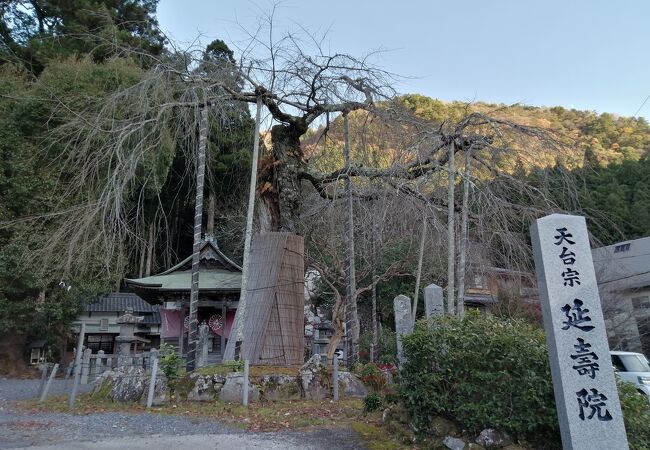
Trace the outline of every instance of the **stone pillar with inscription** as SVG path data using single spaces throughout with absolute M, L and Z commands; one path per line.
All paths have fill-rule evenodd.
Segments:
M 204 321 L 199 327 L 199 337 L 197 349 L 197 361 L 198 359 L 197 367 L 203 367 L 208 365 L 208 337 L 209 329 L 208 325 Z
M 402 336 L 410 334 L 413 330 L 413 322 L 411 308 L 411 300 L 407 297 L 403 295 L 398 295 L 394 300 L 395 329 L 396 333 L 397 355 L 398 362 L 400 367 L 403 365 L 406 360 L 403 353 L 402 342 Z
M 580 216 L 553 214 L 537 220 L 531 229 L 534 257 L 558 415 L 564 450 L 628 450 L 628 445 L 608 343 L 593 264 L 585 218 Z
M 435 284 L 431 284 L 426 286 L 424 290 L 425 315 L 426 319 L 430 319 L 431 317 L 444 314 L 444 305 L 443 288 Z

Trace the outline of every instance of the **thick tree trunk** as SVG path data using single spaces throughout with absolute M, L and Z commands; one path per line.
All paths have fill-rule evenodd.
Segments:
M 448 172 L 448 227 L 447 231 L 448 249 L 448 267 L 447 300 L 447 310 L 450 315 L 455 314 L 455 210 L 454 206 L 455 184 L 455 148 L 453 140 L 449 145 Z
M 191 372 L 195 369 L 197 345 L 198 323 L 197 317 L 199 297 L 199 269 L 202 225 L 203 205 L 203 197 L 207 135 L 208 112 L 207 107 L 202 107 L 200 115 L 199 143 L 197 151 L 195 207 L 192 264 L 189 320 L 188 348 L 186 366 L 186 371 Z
M 264 210 L 260 212 L 262 231 L 280 231 L 296 233 L 302 201 L 300 181 L 297 176 L 304 163 L 300 137 L 306 131 L 306 127 L 301 124 L 280 124 L 272 127 L 271 136 L 273 148 L 271 158 L 265 158 L 260 167 L 259 193 L 262 200 L 262 206 Z
M 332 323 L 334 330 L 333 334 L 330 338 L 326 350 L 328 361 L 331 361 L 338 346 L 341 340 L 344 336 L 344 329 L 345 329 L 342 318 L 345 316 L 345 306 L 341 295 L 335 290 L 334 286 L 330 284 L 330 286 L 334 291 L 335 299 L 335 303 L 332 309 Z

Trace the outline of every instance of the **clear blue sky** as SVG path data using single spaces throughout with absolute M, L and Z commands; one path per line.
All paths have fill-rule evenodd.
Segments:
M 296 23 L 316 32 L 330 31 L 326 40 L 332 51 L 361 56 L 378 49 L 387 50 L 374 61 L 387 70 L 409 78 L 396 87 L 402 93 L 419 93 L 444 100 L 477 101 L 570 107 L 632 116 L 650 94 L 650 1 L 646 0 L 435 0 L 394 1 L 378 0 L 286 0 L 276 10 L 276 29 L 296 29 Z M 270 11 L 272 3 L 266 1 L 232 0 L 160 0 L 158 15 L 161 28 L 179 42 L 189 42 L 201 34 L 203 44 L 219 37 L 229 44 L 243 39 L 242 27 L 253 28 L 260 15 Z M 650 99 L 638 114 L 650 119 Z

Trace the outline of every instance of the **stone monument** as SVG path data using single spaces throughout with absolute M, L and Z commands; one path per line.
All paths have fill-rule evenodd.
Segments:
M 398 363 L 400 367 L 403 365 L 406 360 L 403 353 L 402 342 L 402 337 L 411 333 L 413 329 L 413 322 L 411 308 L 411 300 L 407 297 L 403 295 L 398 295 L 394 300 L 395 329 L 396 331 L 397 355 Z
M 426 286 L 424 290 L 425 316 L 426 319 L 429 319 L 435 316 L 444 314 L 444 305 L 443 288 L 435 284 L 431 284 Z
M 553 214 L 537 220 L 531 229 L 534 257 L 550 362 L 563 448 L 567 450 L 618 450 L 628 449 L 627 441 L 614 373 L 611 361 L 586 225 L 584 217 L 558 214 Z
M 135 330 L 137 326 L 145 317 L 135 317 L 132 310 L 128 310 L 121 316 L 116 321 L 120 328 L 120 334 L 114 339 L 119 345 L 118 367 L 131 364 L 130 351 L 131 353 L 131 345 L 142 340 L 135 335 Z
M 208 365 L 208 336 L 209 330 L 208 325 L 204 322 L 198 327 L 199 335 L 197 351 L 198 360 L 197 367 L 203 367 Z

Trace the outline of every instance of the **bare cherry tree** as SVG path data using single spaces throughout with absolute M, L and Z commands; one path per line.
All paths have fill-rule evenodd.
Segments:
M 301 225 L 308 185 L 324 202 L 338 203 L 340 183 L 348 183 L 350 195 L 370 202 L 386 191 L 421 208 L 415 215 L 421 219 L 423 208 L 431 210 L 430 218 L 448 212 L 448 221 L 463 208 L 449 195 L 458 177 L 452 161 L 457 154 L 466 155 L 474 170 L 465 172 L 468 185 L 475 188 L 468 217 L 468 232 L 477 239 L 493 239 L 501 258 L 517 257 L 523 261 L 521 239 L 512 225 L 554 207 L 546 195 L 539 208 L 520 204 L 510 194 L 516 191 L 519 198 L 541 194 L 514 176 L 502 162 L 527 157 L 535 159 L 534 151 L 551 147 L 553 142 L 540 130 L 470 111 L 457 123 L 432 124 L 403 108 L 399 101 L 392 101 L 394 76 L 371 64 L 371 57 L 358 58 L 324 51 L 323 40 L 304 32 L 286 34 L 275 39 L 271 21 L 264 22 L 242 50 L 239 62 L 224 58 L 209 59 L 202 50 L 175 51 L 150 61 L 150 68 L 137 83 L 120 90 L 83 111 L 75 111 L 74 119 L 57 130 L 62 157 L 76 175 L 66 182 L 71 207 L 65 210 L 66 217 L 50 241 L 49 254 L 65 247 L 68 264 L 83 262 L 84 243 L 93 242 L 103 245 L 108 256 L 116 254 L 125 241 L 140 241 L 143 234 L 136 229 L 143 205 L 137 188 L 154 180 L 154 171 L 144 163 L 158 157 L 161 147 L 172 145 L 187 153 L 186 159 L 199 170 L 200 129 L 206 114 L 218 121 L 247 104 L 261 102 L 271 115 L 271 151 L 260 160 L 257 191 L 261 199 L 260 229 L 267 231 L 305 232 Z M 309 161 L 302 140 L 315 125 L 324 133 L 339 115 L 349 115 L 362 110 L 383 130 L 381 147 L 390 158 L 361 162 L 352 157 L 339 163 L 323 168 Z M 330 266 L 326 259 L 313 258 L 312 265 L 320 268 L 334 286 L 338 265 Z M 350 288 L 341 311 L 354 309 L 359 290 Z M 401 271 L 398 264 L 385 274 L 377 274 L 365 289 L 370 289 L 382 280 Z M 527 151 L 512 145 L 521 136 L 538 143 Z M 359 323 L 356 319 L 351 322 L 351 335 L 358 341 Z M 454 304 L 454 276 L 449 276 L 450 303 Z M 451 273 L 456 259 L 454 250 L 449 255 Z M 200 236 L 200 219 L 197 214 L 198 234 L 195 226 L 195 242 Z M 448 244 L 453 248 L 453 229 Z M 412 223 L 412 217 L 401 217 Z

